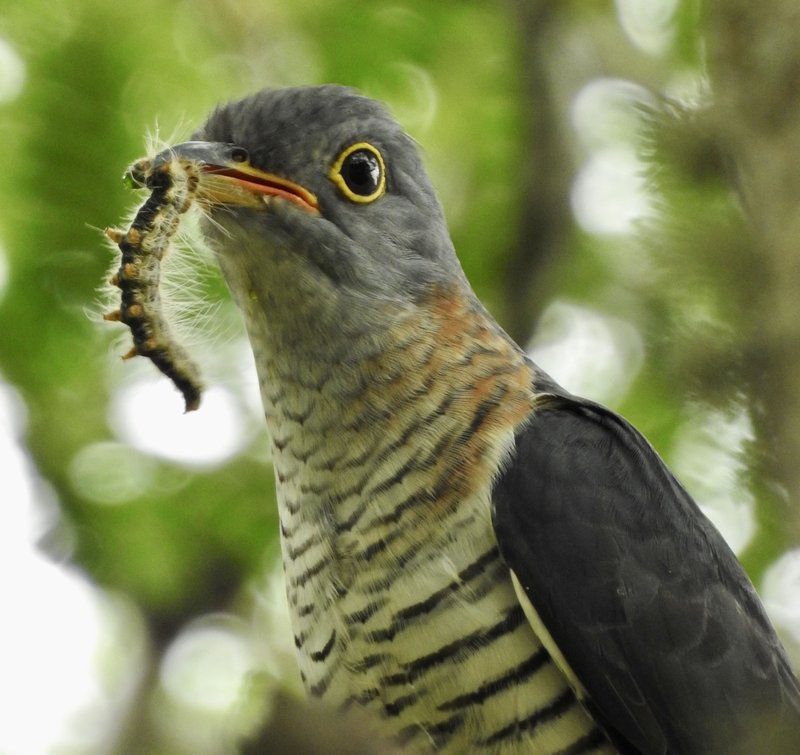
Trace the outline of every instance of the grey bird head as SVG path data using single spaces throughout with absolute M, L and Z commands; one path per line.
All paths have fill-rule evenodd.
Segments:
M 197 160 L 205 166 L 201 182 L 210 212 L 206 227 L 231 288 L 241 305 L 247 296 L 260 299 L 263 309 L 272 310 L 272 318 L 291 312 L 298 317 L 331 317 L 348 319 L 346 313 L 358 309 L 360 318 L 377 316 L 377 306 L 411 306 L 433 287 L 465 280 L 449 237 L 442 211 L 411 137 L 407 136 L 383 105 L 342 86 L 323 86 L 269 90 L 217 108 L 191 142 L 173 147 L 170 153 Z

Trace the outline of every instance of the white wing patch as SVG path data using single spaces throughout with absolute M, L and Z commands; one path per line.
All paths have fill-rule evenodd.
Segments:
M 526 617 L 534 632 L 572 688 L 578 700 L 583 701 L 587 696 L 586 690 L 572 669 L 561 651 L 548 631 L 513 570 L 510 571 L 515 592 Z

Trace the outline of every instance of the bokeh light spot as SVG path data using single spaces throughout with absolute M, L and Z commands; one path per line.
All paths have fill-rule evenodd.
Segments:
M 652 215 L 652 205 L 643 174 L 643 168 L 632 148 L 618 146 L 603 148 L 591 155 L 576 177 L 571 192 L 571 201 L 574 214 L 581 227 L 588 232 L 599 235 L 623 235 L 632 232 L 637 221 Z
M 8 41 L 0 37 L 0 102 L 5 102 L 16 98 L 21 92 L 25 82 L 26 68 L 22 59 Z
M 52 489 L 37 476 L 35 468 L 18 441 L 24 431 L 26 414 L 24 402 L 12 387 L 0 382 L 0 463 L 3 475 L 3 504 L 0 508 L 0 593 L 3 597 L 3 629 L 0 647 L 0 708 L 4 713 L 0 727 L 0 751 L 5 755 L 38 755 L 45 752 L 108 752 L 138 680 L 144 649 L 144 632 L 136 611 L 125 601 L 107 596 L 75 570 L 53 562 L 36 547 L 36 543 L 58 523 L 58 504 Z
M 259 668 L 281 683 L 282 687 L 299 695 L 304 694 L 302 682 L 297 666 L 296 646 L 294 645 L 290 611 L 286 593 L 285 575 L 281 558 L 276 558 L 272 565 L 253 588 L 255 607 L 252 622 L 256 663 Z M 265 642 L 260 639 L 269 637 L 269 642 Z
M 705 514 L 719 530 L 733 551 L 739 553 L 747 546 L 755 532 L 755 499 L 745 482 L 746 469 L 742 455 L 743 445 L 753 439 L 753 429 L 748 413 L 740 408 L 728 413 L 705 407 L 697 407 L 677 434 L 670 455 L 670 460 L 676 474 L 689 490 Z
M 678 71 L 671 75 L 664 88 L 665 96 L 678 103 L 683 107 L 689 109 L 700 109 L 708 106 L 712 103 L 711 85 L 706 75 L 702 72 L 687 68 Z
M 241 702 L 247 677 L 254 665 L 249 639 L 232 616 L 206 617 L 184 629 L 167 650 L 160 669 L 161 684 L 172 699 L 177 703 L 209 713 L 224 714 Z
M 0 461 L 2 476 L 2 500 L 5 505 L 0 505 L 0 571 L 14 572 L 14 559 L 28 551 L 54 524 L 57 517 L 57 510 L 52 491 L 37 475 L 28 457 L 19 443 L 26 423 L 26 406 L 13 386 L 0 382 Z
M 438 93 L 433 78 L 429 72 L 422 67 L 405 62 L 391 64 L 379 81 L 368 81 L 364 89 L 372 96 L 390 103 L 392 111 L 409 132 L 413 134 L 421 134 L 427 131 L 433 123 L 438 109 Z
M 184 415 L 182 408 L 182 399 L 169 380 L 156 378 L 140 380 L 120 390 L 113 400 L 110 412 L 110 422 L 121 439 L 142 451 L 188 465 L 209 466 L 221 464 L 243 450 L 250 441 L 252 432 L 239 404 L 227 390 L 217 387 L 210 388 L 204 393 L 200 409 Z
M 73 489 L 80 495 L 96 503 L 105 504 L 120 504 L 145 494 L 154 480 L 156 464 L 153 459 L 134 450 L 124 444 L 116 442 L 97 442 L 89 445 L 81 449 L 72 460 L 69 467 L 69 476 Z
M 635 144 L 640 135 L 641 105 L 652 104 L 654 99 L 650 92 L 641 85 L 625 79 L 604 77 L 591 80 L 575 95 L 570 108 L 571 123 L 581 141 L 589 150 L 616 144 Z
M 644 52 L 653 55 L 660 55 L 668 49 L 674 39 L 675 31 L 674 19 L 679 0 L 615 0 L 616 9 L 621 27 L 632 43 Z
M 0 433 L 4 433 L 11 439 L 18 439 L 23 435 L 27 422 L 27 409 L 23 400 L 19 393 L 12 385 L 0 381 Z
M 91 673 L 99 635 L 99 618 L 93 593 L 84 580 L 31 553 L 27 558 L 18 560 L 12 573 L 4 571 L 0 581 L 0 592 L 3 596 L 3 640 L 0 644 L 0 699 L 4 711 L 3 724 L 0 728 L 0 751 L 18 753 L 46 752 L 55 742 L 72 739 L 69 733 L 74 715 L 96 692 Z
M 625 321 L 605 315 L 594 310 L 559 300 L 550 304 L 542 315 L 528 349 L 532 359 L 555 379 L 571 392 L 612 406 L 624 396 L 643 364 L 644 348 L 641 337 L 636 329 Z
M 761 587 L 761 592 L 766 609 L 780 634 L 784 640 L 796 666 L 800 663 L 800 547 L 784 554 L 768 568 L 764 576 Z

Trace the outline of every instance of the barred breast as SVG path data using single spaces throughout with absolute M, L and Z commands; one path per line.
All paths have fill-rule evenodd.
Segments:
M 338 359 L 307 355 L 256 354 L 277 479 L 286 584 L 301 672 L 308 692 L 336 706 L 361 705 L 381 716 L 389 730 L 413 751 L 554 753 L 613 752 L 604 733 L 594 723 L 528 623 L 496 544 L 491 524 L 491 482 L 513 442 L 514 430 L 532 411 L 531 370 L 516 348 L 472 300 L 441 291 L 426 306 L 412 310 L 379 338 L 368 333 L 343 345 Z

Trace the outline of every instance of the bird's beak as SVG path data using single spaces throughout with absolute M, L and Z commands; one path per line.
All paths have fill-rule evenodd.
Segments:
M 151 171 L 176 159 L 189 161 L 200 166 L 201 171 L 199 196 L 212 204 L 236 205 L 263 208 L 267 206 L 271 197 L 280 197 L 293 203 L 311 214 L 319 214 L 318 200 L 314 194 L 295 182 L 250 166 L 246 150 L 232 144 L 200 141 L 190 141 L 175 145 L 156 155 L 150 163 Z

